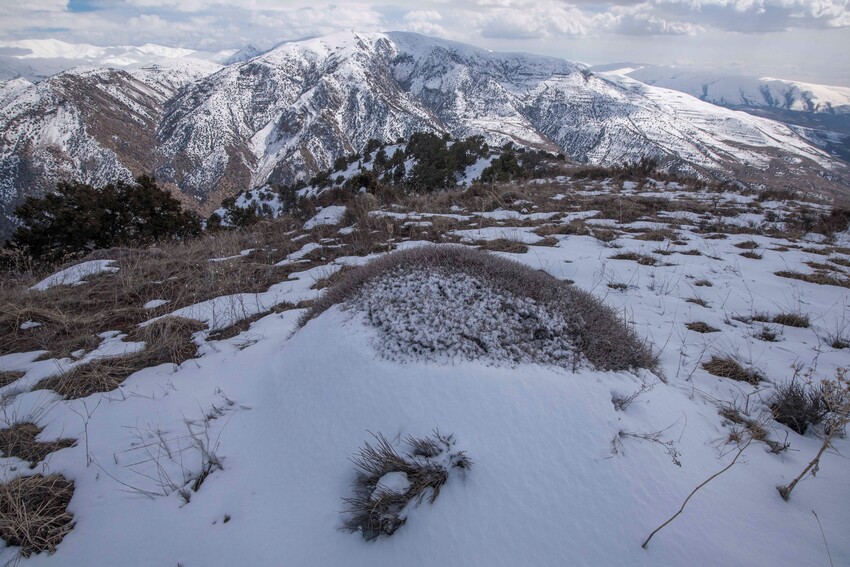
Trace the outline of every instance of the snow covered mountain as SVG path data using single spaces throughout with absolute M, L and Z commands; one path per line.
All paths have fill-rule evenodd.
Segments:
M 627 77 L 595 74 L 583 66 L 555 58 L 521 54 L 504 54 L 408 33 L 364 34 L 346 32 L 322 38 L 286 43 L 253 57 L 249 49 L 224 66 L 186 54 L 168 53 L 165 62 L 106 69 L 74 68 L 36 84 L 5 82 L 0 89 L 0 131 L 0 212 L 8 229 L 10 211 L 25 195 L 44 193 L 60 178 L 72 176 L 97 185 L 148 171 L 196 207 L 208 213 L 224 198 L 267 183 L 290 182 L 329 167 L 338 156 L 361 150 L 369 139 L 392 140 L 420 131 L 448 132 L 459 138 L 481 133 L 491 145 L 509 141 L 564 154 L 576 162 L 610 165 L 649 156 L 658 159 L 666 170 L 721 178 L 847 192 L 848 168 L 786 125 L 725 109 L 674 91 L 645 85 Z
M 760 78 L 693 68 L 622 63 L 617 64 L 593 66 L 594 71 L 633 78 L 646 84 L 684 92 L 707 102 L 783 122 L 792 126 L 799 134 L 845 160 L 850 160 L 850 88 L 816 84 L 765 77 Z

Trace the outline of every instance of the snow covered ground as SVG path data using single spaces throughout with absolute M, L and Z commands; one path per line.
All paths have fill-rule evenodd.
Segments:
M 616 310 L 660 354 L 660 372 L 600 372 L 587 367 L 575 372 L 539 364 L 500 365 L 479 361 L 389 360 L 374 348 L 380 335 L 360 311 L 333 307 L 295 331 L 301 308 L 268 314 L 231 339 L 213 340 L 209 332 L 284 302 L 293 304 L 319 296 L 312 283 L 371 257 L 340 256 L 297 272 L 264 293 L 225 297 L 175 309 L 174 314 L 201 319 L 210 329 L 195 334 L 199 356 L 178 366 L 162 365 L 136 372 L 115 391 L 70 401 L 30 386 L 57 367 L 57 360 L 36 360 L 41 352 L 0 356 L 0 371 L 26 373 L 2 390 L 7 425 L 30 417 L 44 427 L 40 440 L 75 437 L 78 445 L 55 452 L 31 470 L 17 458 L 1 459 L 3 479 L 40 472 L 60 473 L 76 483 L 70 508 L 76 523 L 54 553 L 21 558 L 21 565 L 544 565 L 828 565 L 850 565 L 850 465 L 845 457 L 850 441 L 840 438 L 824 456 L 817 477 L 804 480 L 785 503 L 775 488 L 794 479 L 822 445 L 816 428 L 801 436 L 773 420 L 766 421 L 769 440 L 789 446 L 776 454 L 766 443 L 752 442 L 733 467 L 693 496 L 683 514 L 641 548 L 649 533 L 672 515 L 695 487 L 730 463 L 739 448 L 729 437 L 739 427 L 718 413 L 729 406 L 752 419 L 764 418 L 775 385 L 790 381 L 796 364 L 821 380 L 850 365 L 850 351 L 831 347 L 828 339 L 850 331 L 850 288 L 778 276 L 777 272 L 819 273 L 830 267 L 837 281 L 848 281 L 850 238 L 846 233 L 827 243 L 818 234 L 792 241 L 766 229 L 784 226 L 767 213 L 780 214 L 788 204 L 763 202 L 761 217 L 753 211 L 753 199 L 732 193 L 692 194 L 667 187 L 647 188 L 675 203 L 687 198 L 716 204 L 719 219 L 746 219 L 723 234 L 702 229 L 703 216 L 676 211 L 622 224 L 610 219 L 585 221 L 591 232 L 557 230 L 590 215 L 568 208 L 579 191 L 568 183 L 530 195 L 536 214 L 492 215 L 493 211 L 465 211 L 446 221 L 459 223 L 449 240 L 515 238 L 527 243 L 528 253 L 501 254 L 586 289 Z M 341 529 L 355 471 L 349 458 L 377 431 L 396 444 L 407 435 L 425 436 L 435 429 L 453 435 L 474 464 L 463 478 L 450 478 L 433 504 L 424 501 L 393 536 L 370 542 Z M 757 386 L 711 375 L 702 366 L 713 355 L 732 356 L 767 378 Z M 299 232 L 301 251 L 288 255 L 290 264 L 321 247 L 331 227 L 324 225 Z M 754 320 L 783 313 L 806 314 L 811 325 L 801 328 Z M 399 225 L 432 217 L 396 208 L 380 216 Z M 396 233 L 396 248 L 431 245 Z M 659 225 L 676 232 L 657 241 L 643 238 Z M 718 331 L 700 334 L 685 326 L 700 321 Z M 612 402 L 642 391 L 623 411 Z M 554 240 L 542 245 L 533 230 L 547 231 Z M 1 559 L 14 559 L 18 548 L 8 547 Z M 197 492 L 191 485 L 207 470 Z M 115 355 L 114 336 L 105 352 Z M 776 335 L 764 341 L 764 327 Z M 639 192 L 631 185 L 620 194 Z

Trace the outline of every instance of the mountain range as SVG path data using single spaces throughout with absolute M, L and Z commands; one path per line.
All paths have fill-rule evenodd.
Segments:
M 329 167 L 337 157 L 361 150 L 370 139 L 393 140 L 424 130 L 461 137 L 482 134 L 490 145 L 509 142 L 563 154 L 573 162 L 614 165 L 648 156 L 657 159 L 664 170 L 703 177 L 850 196 L 850 169 L 808 130 L 723 107 L 676 90 L 650 85 L 629 76 L 550 57 L 490 52 L 470 46 L 408 33 L 345 33 L 283 44 L 264 52 L 252 47 L 213 54 L 148 46 L 140 48 L 48 49 L 44 46 L 0 45 L 0 68 L 13 58 L 17 65 L 30 65 L 30 75 L 4 66 L 0 73 L 0 122 L 0 239 L 13 228 L 13 208 L 27 196 L 44 194 L 60 179 L 73 178 L 96 185 L 151 172 L 190 207 L 208 214 L 226 197 L 251 188 L 303 179 Z M 79 65 L 44 78 L 16 49 L 40 54 L 53 64 L 57 53 Z

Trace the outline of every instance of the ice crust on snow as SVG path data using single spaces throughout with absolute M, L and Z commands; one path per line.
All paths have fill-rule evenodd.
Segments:
M 364 313 L 368 322 L 378 330 L 379 338 L 372 343 L 378 353 L 388 359 L 402 362 L 421 361 L 485 360 L 496 363 L 538 362 L 563 366 L 576 366 L 581 358 L 567 335 L 568 323 L 562 315 L 536 302 L 493 287 L 468 274 L 438 269 L 399 268 L 373 279 L 350 303 L 355 310 Z

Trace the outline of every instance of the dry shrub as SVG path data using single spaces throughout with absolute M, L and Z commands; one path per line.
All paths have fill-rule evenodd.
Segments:
M 134 331 L 130 339 L 146 342 L 142 351 L 128 355 L 98 359 L 75 367 L 66 373 L 44 379 L 36 385 L 33 389 L 49 389 L 68 399 L 84 398 L 94 393 L 112 391 L 122 384 L 128 377 L 139 370 L 167 363 L 178 365 L 196 356 L 197 346 L 192 340 L 192 335 L 206 327 L 198 321 L 177 317 L 164 317 Z
M 651 350 L 615 312 L 589 293 L 561 281 L 542 271 L 532 269 L 518 262 L 467 247 L 446 245 L 421 247 L 385 255 L 347 272 L 325 292 L 299 321 L 299 328 L 332 306 L 353 299 L 369 282 L 398 269 L 435 270 L 464 273 L 485 284 L 519 297 L 528 298 L 562 316 L 569 322 L 569 338 L 578 351 L 595 367 L 607 370 L 622 370 L 632 368 L 656 369 L 657 361 Z
M 807 274 L 799 272 L 789 271 L 779 271 L 774 274 L 781 277 L 803 281 L 820 285 L 828 285 L 847 288 L 850 289 L 850 278 L 837 278 L 831 275 L 819 272 L 812 274 Z
M 727 378 L 752 384 L 757 384 L 764 378 L 761 374 L 753 369 L 746 369 L 734 359 L 730 357 L 723 357 L 713 356 L 710 360 L 703 364 L 703 368 L 711 374 L 717 376 Z
M 33 476 L 16 478 L 7 483 L 0 485 L 0 537 L 10 546 L 19 546 L 21 554 L 26 557 L 45 551 L 52 553 L 65 536 L 73 527 L 73 515 L 66 510 L 74 492 L 74 483 L 59 475 L 43 476 L 39 474 Z
M 14 457 L 29 462 L 32 469 L 39 462 L 44 460 L 47 455 L 61 449 L 71 447 L 77 442 L 73 439 L 62 439 L 50 442 L 40 442 L 36 439 L 43 429 L 32 423 L 25 422 L 15 424 L 8 428 L 0 429 L 0 449 L 4 457 Z
M 824 396 L 823 388 L 810 382 L 803 382 L 795 376 L 789 383 L 776 385 L 776 392 L 771 401 L 770 406 L 774 419 L 801 435 L 805 434 L 809 426 L 820 422 L 830 412 Z
M 719 332 L 720 330 L 711 326 L 706 323 L 702 322 L 687 323 L 686 326 L 689 330 L 700 333 L 710 333 Z
M 455 441 L 452 435 L 444 436 L 435 431 L 432 437 L 416 438 L 409 436 L 404 440 L 409 450 L 402 456 L 380 433 L 374 436 L 375 446 L 367 442 L 352 459 L 357 469 L 354 484 L 354 497 L 342 499 L 348 506 L 349 517 L 342 528 L 352 532 L 360 532 L 364 539 L 372 540 L 382 535 L 392 535 L 405 523 L 409 512 L 427 499 L 432 504 L 453 471 L 466 472 L 473 464 L 463 451 L 454 450 Z M 393 473 L 404 477 L 408 485 L 406 490 L 382 485 L 380 480 Z

